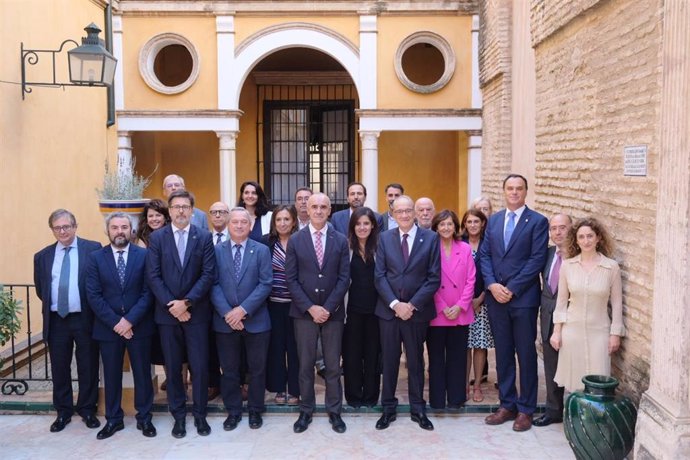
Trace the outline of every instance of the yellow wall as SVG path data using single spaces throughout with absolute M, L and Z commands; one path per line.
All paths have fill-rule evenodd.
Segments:
M 156 109 L 169 110 L 192 109 L 217 109 L 217 67 L 216 26 L 214 17 L 134 17 L 124 16 L 123 21 L 123 67 L 125 86 L 125 108 L 129 110 Z M 190 40 L 199 54 L 200 71 L 196 82 L 184 92 L 173 95 L 160 94 L 149 87 L 140 75 L 138 61 L 141 48 L 151 39 L 162 33 L 176 33 Z
M 464 134 L 448 131 L 438 132 L 382 132 L 379 139 L 379 196 L 378 209 L 383 212 L 388 208 L 383 189 L 386 184 L 393 182 L 401 183 L 405 189 L 405 193 L 415 199 L 425 195 L 432 199 L 437 210 L 447 208 L 460 212 L 464 211 L 466 200 L 466 172 L 462 178 L 460 171 L 466 171 L 467 138 Z
M 462 108 L 471 106 L 471 16 L 461 16 L 439 17 L 438 16 L 418 17 L 383 16 L 378 18 L 378 107 L 383 109 L 422 108 Z M 419 94 L 408 89 L 399 81 L 395 72 L 395 54 L 401 42 L 410 35 L 420 30 L 434 32 L 449 42 L 455 52 L 456 62 L 455 72 L 452 78 L 444 88 L 431 94 Z
M 316 24 L 330 29 L 345 37 L 357 47 L 359 43 L 359 16 L 341 16 L 337 17 L 319 16 L 310 16 L 312 17 L 298 16 L 260 17 L 250 17 L 240 16 L 235 18 L 235 42 L 238 46 L 244 40 L 253 34 L 265 28 L 281 24 L 297 22 L 302 22 L 312 24 Z

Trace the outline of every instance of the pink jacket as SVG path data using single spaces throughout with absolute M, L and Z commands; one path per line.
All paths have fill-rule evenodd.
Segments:
M 470 325 L 474 320 L 474 312 L 471 305 L 473 296 L 476 273 L 475 263 L 473 259 L 471 247 L 467 243 L 460 241 L 453 241 L 450 258 L 445 257 L 443 249 L 440 244 L 441 258 L 441 284 L 434 297 L 437 313 L 437 317 L 430 322 L 430 326 L 443 326 Z M 442 310 L 455 305 L 460 306 L 461 310 L 457 318 L 452 321 L 448 320 Z

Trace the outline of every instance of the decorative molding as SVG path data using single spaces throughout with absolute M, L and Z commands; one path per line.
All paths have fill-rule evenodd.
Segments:
M 313 72 L 291 71 L 256 71 L 251 74 L 254 80 L 257 85 L 278 85 L 301 86 L 305 85 L 309 86 L 338 84 L 343 85 L 350 84 L 354 85 L 354 82 L 349 74 L 344 71 L 317 71 Z
M 377 15 L 372 15 L 364 14 L 360 16 L 360 33 L 377 33 L 378 29 L 377 28 Z
M 356 110 L 356 114 L 359 118 L 360 131 L 474 131 L 481 130 L 482 126 L 481 111 L 476 109 L 468 109 L 452 110 L 445 109 L 441 110 Z
M 245 113 L 241 110 L 122 110 L 116 112 L 118 117 L 139 118 L 157 117 L 160 118 L 178 118 L 182 117 L 189 118 L 223 118 L 232 117 L 239 118 Z
M 235 33 L 234 19 L 234 15 L 220 15 L 216 17 L 216 33 Z
M 431 117 L 435 118 L 442 117 L 482 117 L 482 109 L 393 109 L 388 109 L 370 110 L 360 109 L 355 111 L 356 115 L 362 118 L 378 118 Z
M 159 93 L 169 95 L 178 94 L 183 92 L 193 85 L 198 77 L 200 70 L 200 58 L 198 53 L 191 41 L 181 35 L 173 33 L 162 33 L 149 40 L 141 49 L 138 62 L 140 74 L 148 86 Z M 192 69 L 189 76 L 186 81 L 176 86 L 165 86 L 159 79 L 155 73 L 154 68 L 155 59 L 158 53 L 165 47 L 171 45 L 182 45 L 187 49 L 192 58 Z
M 249 36 L 238 45 L 235 51 L 235 56 L 237 56 L 254 43 L 265 36 L 282 31 L 288 31 L 292 32 L 300 30 L 311 31 L 329 36 L 349 48 L 355 55 L 359 56 L 359 50 L 352 42 L 342 35 L 326 27 L 316 24 L 300 22 L 290 22 L 264 28 Z
M 118 131 L 196 131 L 235 132 L 239 131 L 239 119 L 244 113 L 240 110 L 216 110 L 164 111 L 145 110 L 141 111 L 117 111 L 117 117 Z
M 435 33 L 428 31 L 419 31 L 409 36 L 402 41 L 396 52 L 394 60 L 395 71 L 398 78 L 403 85 L 410 90 L 418 93 L 427 94 L 435 92 L 443 88 L 450 80 L 455 72 L 456 60 L 455 54 L 450 43 L 441 36 Z M 428 44 L 435 47 L 442 54 L 444 61 L 444 71 L 440 78 L 435 83 L 428 85 L 420 85 L 410 80 L 405 73 L 402 64 L 402 58 L 404 54 L 408 49 L 417 44 Z

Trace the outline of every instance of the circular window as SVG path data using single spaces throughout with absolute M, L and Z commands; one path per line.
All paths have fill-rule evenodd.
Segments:
M 197 79 L 199 72 L 199 55 L 190 41 L 179 35 L 171 33 L 165 33 L 151 39 L 142 47 L 139 58 L 139 69 L 142 77 L 149 87 L 163 94 L 178 94 L 189 88 Z
M 449 82 L 453 75 L 455 68 L 455 56 L 449 43 L 442 37 L 431 32 L 418 32 L 406 38 L 399 46 L 395 58 L 395 70 L 398 78 L 404 86 L 413 91 L 420 93 L 430 93 L 440 90 Z

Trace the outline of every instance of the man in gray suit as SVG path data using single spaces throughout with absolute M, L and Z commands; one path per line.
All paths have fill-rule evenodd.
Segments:
M 172 174 L 165 177 L 163 181 L 163 193 L 166 199 L 169 199 L 170 194 L 178 190 L 186 190 L 184 179 L 180 176 L 176 174 Z M 201 228 L 205 230 L 209 230 L 206 214 L 198 208 L 194 208 L 192 213 L 191 224 Z
M 562 423 L 564 406 L 563 402 L 564 388 L 557 385 L 554 381 L 558 359 L 558 351 L 552 348 L 549 340 L 553 330 L 552 316 L 556 305 L 560 269 L 562 260 L 567 258 L 567 248 L 568 240 L 567 236 L 572 225 L 572 220 L 570 216 L 565 214 L 556 214 L 550 218 L 549 227 L 549 236 L 554 245 L 548 249 L 547 261 L 542 276 L 542 288 L 540 312 L 540 321 L 543 350 L 545 380 L 547 393 L 546 410 L 542 416 L 533 420 L 532 424 L 538 427 L 547 426 L 553 423 Z
M 317 337 L 321 335 L 324 359 L 326 368 L 325 373 L 326 389 L 325 404 L 333 430 L 338 433 L 345 432 L 346 426 L 340 415 L 342 408 L 342 394 L 340 360 L 345 314 L 344 297 L 349 285 L 350 271 L 349 249 L 346 238 L 326 223 L 331 207 L 329 197 L 322 193 L 316 193 L 309 198 L 308 205 L 310 224 L 291 236 L 287 249 L 285 268 L 287 285 L 292 297 L 290 315 L 293 319 L 299 360 L 300 414 L 293 427 L 295 433 L 305 432 L 311 422 L 315 406 L 314 371 Z

